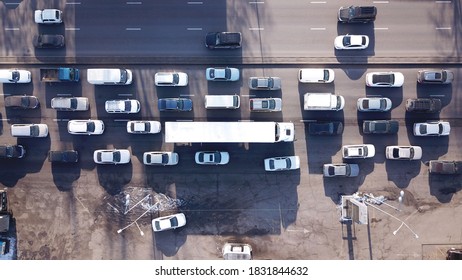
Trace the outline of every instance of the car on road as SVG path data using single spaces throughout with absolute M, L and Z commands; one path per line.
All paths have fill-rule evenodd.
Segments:
M 23 158 L 25 155 L 26 151 L 22 145 L 15 145 L 7 144 L 3 144 L 1 145 L 0 146 L 0 158 Z
M 443 69 L 424 69 L 426 70 L 422 70 L 418 71 L 417 78 L 418 83 L 427 84 L 451 84 L 454 79 L 454 74 L 452 71 Z
M 249 107 L 251 112 L 274 112 L 281 111 L 282 109 L 282 99 L 280 98 L 252 98 L 250 99 L 249 100 Z
M 76 135 L 99 135 L 103 134 L 105 128 L 104 126 L 104 122 L 101 120 L 94 120 L 88 119 L 90 120 L 72 120 L 68 121 L 67 130 L 68 128 L 68 133 Z
M 225 67 L 218 67 L 216 68 L 207 68 L 206 71 L 206 77 L 207 81 L 238 81 L 239 79 L 240 74 L 239 69 L 235 68 Z
M 155 85 L 158 86 L 187 86 L 188 84 L 188 76 L 186 73 L 182 72 L 159 72 L 155 74 Z
M 105 109 L 107 113 L 138 113 L 140 110 L 140 103 L 138 100 L 132 99 L 129 99 L 125 100 L 109 100 L 105 102 Z
M 363 133 L 366 134 L 394 134 L 398 133 L 399 127 L 399 122 L 395 120 L 366 120 L 364 121 L 363 122 Z
M 358 111 L 365 112 L 384 112 L 389 111 L 392 107 L 392 103 L 390 99 L 389 98 L 381 97 L 374 97 L 366 98 L 368 97 L 364 98 L 359 98 L 357 101 L 357 107 Z
M 52 108 L 57 110 L 58 111 L 84 111 L 88 110 L 89 106 L 89 102 L 87 97 L 56 97 L 51 99 L 51 106 Z
M 408 112 L 423 113 L 435 113 L 440 112 L 440 111 L 442 107 L 442 103 L 440 99 L 432 98 L 417 98 L 415 99 L 407 99 L 406 102 L 406 111 Z
M 354 177 L 358 176 L 359 172 L 359 166 L 358 164 L 338 163 L 336 164 L 324 164 L 323 167 L 323 176 L 326 177 Z
M 281 78 L 277 77 L 250 77 L 249 80 L 249 88 L 252 90 L 280 90 L 281 88 Z
M 135 134 L 155 134 L 161 132 L 161 123 L 158 121 L 144 121 L 140 120 L 138 121 L 128 121 L 126 126 L 127 130 L 128 133 Z
M 344 129 L 343 125 L 341 122 L 337 122 L 333 121 L 335 122 L 315 122 L 309 123 L 309 134 L 312 135 L 338 135 L 343 133 L 343 129 Z
M 374 6 L 359 6 L 349 5 L 351 6 L 340 7 L 338 11 L 338 15 L 337 15 L 339 23 L 367 23 L 375 21 L 377 12 L 377 8 Z
M 335 49 L 340 50 L 358 50 L 365 49 L 368 47 L 369 43 L 369 37 L 366 35 L 350 35 L 349 34 L 345 35 L 337 36 L 334 41 L 334 45 Z
M 204 165 L 224 165 L 228 163 L 229 161 L 229 153 L 227 152 L 213 151 L 200 151 L 195 153 L 195 161 L 197 164 Z
M 386 159 L 395 160 L 420 160 L 422 157 L 422 148 L 419 146 L 387 146 L 385 151 Z
M 65 150 L 61 151 L 49 151 L 48 156 L 48 161 L 51 162 L 69 163 L 73 163 L 78 162 L 78 152 L 74 150 Z
M 146 165 L 163 165 L 161 166 L 170 165 L 174 165 L 178 164 L 179 160 L 179 158 L 178 153 L 174 152 L 150 151 L 152 152 L 144 152 L 143 157 L 143 163 Z
M 334 81 L 335 76 L 335 72 L 331 69 L 324 68 L 320 69 L 321 68 L 305 68 L 299 70 L 298 75 L 299 82 L 304 83 L 330 83 Z
M 0 83 L 30 83 L 31 81 L 31 72 L 26 70 L 14 69 L 0 69 Z
M 428 169 L 430 174 L 462 174 L 462 161 L 444 160 L 430 160 L 428 163 L 429 168 Z
M 26 95 L 22 96 L 6 96 L 4 100 L 5 106 L 5 107 L 15 109 L 33 109 L 38 108 L 40 104 L 38 98 L 34 96 L 31 96 Z
M 49 136 L 48 135 L 48 126 L 45 124 L 15 124 L 11 125 L 11 136 L 16 137 L 37 137 L 41 138 Z
M 62 11 L 57 9 L 46 9 L 42 10 L 35 10 L 34 13 L 34 19 L 35 23 L 42 24 L 55 24 L 62 23 Z
M 205 42 L 205 46 L 210 49 L 236 49 L 241 47 L 242 40 L 242 36 L 240 32 L 208 32 L 206 35 Z
M 156 218 L 152 220 L 152 227 L 154 232 L 158 232 L 168 230 L 174 229 L 185 226 L 186 224 L 186 219 L 184 214 L 182 213 L 179 213 L 171 215 Z
M 366 85 L 370 87 L 400 87 L 403 85 L 404 81 L 404 75 L 400 72 L 395 72 L 389 71 L 391 72 L 370 72 L 366 74 Z
M 300 167 L 300 160 L 299 156 L 284 156 L 280 157 L 276 157 L 268 158 L 264 159 L 264 165 L 265 171 L 279 171 L 292 170 L 299 169 Z
M 414 136 L 448 136 L 450 133 L 451 128 L 450 127 L 450 123 L 446 121 L 428 121 L 430 122 L 420 123 L 415 123 L 413 127 Z
M 162 99 L 158 99 L 158 107 L 159 111 L 191 111 L 193 108 L 193 103 L 191 99 L 187 98 L 160 98 Z
M 33 44 L 35 48 L 61 48 L 65 46 L 65 40 L 63 35 L 57 34 L 42 34 L 38 35 L 33 36 Z
M 358 159 L 371 158 L 375 156 L 375 149 L 374 145 L 370 144 L 360 144 L 358 145 L 344 145 L 342 148 L 342 157 L 345 159 Z
M 99 150 L 95 150 L 93 156 L 94 162 L 98 164 L 126 164 L 130 162 L 130 153 L 128 149 L 113 149 L 111 150 L 101 149 Z

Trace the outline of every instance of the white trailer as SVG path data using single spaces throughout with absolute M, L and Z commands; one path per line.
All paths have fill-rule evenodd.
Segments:
M 294 123 L 263 122 L 244 121 L 238 122 L 187 122 L 182 121 L 178 122 L 165 122 L 165 142 L 168 143 L 262 143 L 291 142 L 294 140 Z

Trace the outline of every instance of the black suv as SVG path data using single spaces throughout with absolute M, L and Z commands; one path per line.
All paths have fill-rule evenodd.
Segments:
M 375 21 L 376 16 L 377 12 L 377 8 L 374 6 L 350 6 L 348 7 L 341 7 L 338 12 L 338 21 L 342 23 L 367 23 Z
M 21 145 L 17 145 L 3 144 L 5 145 L 0 145 L 0 158 L 23 158 L 26 152 L 23 146 Z
M 442 103 L 440 99 L 430 98 L 419 98 L 415 99 L 407 99 L 406 104 L 406 112 L 425 113 L 435 113 L 440 112 L 442 105 Z
M 242 38 L 241 33 L 237 32 L 209 32 L 206 36 L 206 42 L 205 44 L 207 48 L 212 49 L 218 48 L 227 49 L 233 49 L 240 48 L 241 46 Z
M 48 155 L 48 161 L 51 162 L 73 163 L 74 163 L 78 161 L 78 152 L 73 150 L 67 150 L 65 151 L 50 151 Z
M 309 134 L 312 135 L 339 135 L 343 133 L 343 124 L 340 122 L 312 122 L 314 123 L 309 123 Z

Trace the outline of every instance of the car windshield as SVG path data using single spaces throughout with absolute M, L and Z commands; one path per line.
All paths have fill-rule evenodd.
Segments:
M 328 70 L 324 70 L 324 81 L 328 81 L 329 79 L 329 71 Z
M 364 99 L 362 103 L 362 107 L 365 109 L 368 109 L 369 107 L 369 100 L 365 99 Z
M 331 175 L 335 175 L 335 167 L 333 166 L 329 166 L 328 169 L 328 174 Z
M 77 103 L 78 103 L 76 98 L 72 98 L 71 100 L 70 98 L 70 106 L 72 109 L 76 109 L 77 107 Z
M 127 111 L 131 111 L 131 102 L 127 100 L 126 102 L 125 100 L 125 110 Z
M 269 162 L 269 166 L 271 170 L 274 170 L 275 168 L 274 162 L 275 164 L 275 162 L 272 158 Z
M 38 136 L 39 134 L 39 127 L 37 125 L 34 125 L 30 126 L 30 135 L 34 137 Z
M 291 161 L 288 157 L 286 160 L 285 158 L 286 164 L 286 168 L 289 169 L 291 168 Z
M 414 158 L 414 149 L 413 148 L 409 148 L 409 156 L 411 159 Z
M 127 70 L 123 69 L 120 69 L 120 83 L 126 83 L 128 79 L 128 74 Z
M 438 124 L 439 130 L 439 134 L 442 134 L 443 132 L 444 127 L 443 126 L 442 124 Z
M 161 155 L 162 159 L 163 160 L 161 160 L 163 164 L 167 164 L 169 159 L 169 158 L 167 154 L 163 154 Z
M 172 78 L 173 81 L 171 82 L 174 84 L 178 84 L 179 82 L 179 74 L 175 73 L 173 73 L 172 76 L 173 80 Z
M 180 99 L 179 98 L 176 102 L 178 110 L 179 109 L 184 109 L 184 101 Z
M 119 151 L 115 151 L 114 153 L 113 151 L 113 158 L 114 162 L 120 162 L 121 156 L 120 152 Z
M 349 36 L 344 36 L 343 39 L 343 45 L 346 46 L 350 46 L 351 44 L 351 37 Z
M 227 68 L 225 70 L 225 77 L 226 79 L 230 79 L 231 77 L 231 70 Z
M 425 125 L 420 125 L 419 130 L 420 134 L 426 134 L 427 132 L 427 126 Z
M 380 102 L 380 109 L 385 109 L 387 107 L 387 103 L 385 99 L 381 99 Z
M 394 82 L 394 75 L 392 74 L 377 74 L 373 76 L 373 83 L 376 84 L 393 84 Z
M 11 72 L 12 76 L 12 81 L 16 81 L 15 82 L 19 81 L 20 77 L 20 75 L 19 71 L 13 71 Z
M 171 219 L 170 217 L 170 222 L 172 227 L 178 227 L 178 221 L 176 217 L 172 217 Z
M 211 154 L 210 157 L 210 161 L 213 162 L 217 163 L 221 162 L 221 154 L 218 152 Z
M 95 126 L 94 122 L 87 122 L 87 132 L 94 132 L 95 130 Z
M 21 105 L 24 107 L 29 107 L 30 103 L 30 99 L 27 97 L 22 97 L 21 100 Z

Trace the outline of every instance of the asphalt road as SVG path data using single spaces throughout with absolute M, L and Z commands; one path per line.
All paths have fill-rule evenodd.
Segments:
M 446 249 L 461 245 L 461 182 L 458 176 L 429 176 L 425 162 L 431 159 L 461 159 L 460 84 L 460 1 L 454 1 L 376 1 L 378 15 L 375 24 L 359 25 L 337 24 L 336 15 L 339 6 L 351 4 L 346 1 L 272 1 L 253 2 L 231 1 L 83 1 L 62 3 L 53 7 L 64 10 L 64 24 L 55 26 L 37 26 L 33 21 L 33 10 L 45 8 L 41 1 L 2 2 L 0 9 L 2 20 L 0 55 L 4 68 L 14 67 L 32 70 L 33 83 L 24 85 L 2 84 L 3 96 L 28 94 L 37 96 L 41 103 L 40 109 L 28 111 L 6 110 L 0 97 L 1 142 L 23 144 L 28 151 L 25 159 L 0 162 L 0 184 L 9 189 L 10 206 L 15 214 L 18 234 L 18 258 L 26 259 L 221 259 L 221 246 L 228 241 L 246 242 L 253 246 L 255 259 L 443 259 Z M 128 119 L 219 121 L 248 120 L 290 121 L 295 123 L 296 141 L 292 143 L 264 144 L 175 145 L 163 143 L 163 134 L 147 136 L 129 135 L 124 128 Z M 369 210 L 369 225 L 350 227 L 339 223 L 338 195 L 357 192 L 387 196 L 389 205 L 402 208 L 399 212 L 381 205 Z M 372 143 L 378 152 L 373 159 L 353 161 L 360 164 L 360 177 L 325 179 L 321 173 L 322 164 L 342 161 L 340 150 L 343 144 Z M 134 83 L 129 86 L 93 86 L 86 82 L 86 68 L 103 67 L 127 67 L 134 71 Z M 303 110 L 303 95 L 307 92 L 333 92 L 345 96 L 346 104 L 344 111 L 333 113 L 310 113 Z M 71 63 L 82 70 L 82 81 L 76 84 L 46 84 L 39 81 L 39 67 Z M 234 51 L 209 51 L 203 47 L 205 32 L 216 30 L 241 31 L 244 39 L 242 49 Z M 367 71 L 400 70 L 405 76 L 404 87 L 396 89 L 367 89 L 363 80 Z M 412 134 L 412 123 L 429 119 L 450 120 L 452 133 L 449 137 L 416 139 Z M 416 84 L 416 72 L 425 67 L 450 68 L 457 75 L 451 86 L 424 86 Z M 98 166 L 91 160 L 94 149 L 113 148 L 128 148 L 132 152 L 131 164 L 116 166 Z M 442 99 L 444 107 L 440 114 L 415 116 L 405 112 L 404 103 L 407 98 L 429 96 Z M 363 135 L 360 128 L 364 119 L 396 119 L 401 123 L 398 135 L 384 137 Z M 67 120 L 95 118 L 105 121 L 106 130 L 102 136 L 71 136 L 66 129 Z M 301 67 L 325 67 L 335 69 L 335 83 L 327 85 L 298 84 L 297 73 Z M 263 158 L 273 156 L 295 154 L 301 157 L 301 170 L 271 174 L 263 171 Z M 391 144 L 423 146 L 423 160 L 410 162 L 386 161 L 384 147 Z M 332 47 L 335 36 L 348 33 L 370 35 L 371 45 L 366 51 L 338 52 Z M 186 213 L 187 226 L 178 230 L 153 234 L 150 224 L 151 218 L 178 211 Z M 90 110 L 86 112 L 57 112 L 49 106 L 53 96 L 87 96 L 90 100 Z M 44 139 L 16 139 L 10 136 L 11 123 L 40 123 L 49 125 L 50 136 Z M 306 133 L 309 122 L 328 119 L 342 121 L 346 127 L 343 135 L 336 137 L 311 137 Z M 181 159 L 177 167 L 145 167 L 142 163 L 142 153 L 151 150 L 177 151 Z M 365 96 L 387 96 L 393 101 L 393 110 L 387 113 L 357 113 L 355 100 Z M 205 110 L 203 97 L 207 94 L 240 94 L 242 104 L 239 110 Z M 65 50 L 34 51 L 31 42 L 32 36 L 40 32 L 66 34 Z M 166 70 L 185 71 L 189 76 L 189 86 L 184 88 L 155 88 L 154 73 Z M 226 150 L 232 156 L 227 166 L 205 167 L 194 164 L 194 152 L 206 149 Z M 205 67 L 226 65 L 241 69 L 240 82 L 224 83 L 205 82 Z M 156 99 L 171 96 L 190 97 L 195 108 L 189 113 L 158 113 Z M 283 111 L 279 113 L 249 113 L 248 99 L 254 96 L 270 96 L 283 98 Z M 109 114 L 104 111 L 104 100 L 134 98 L 141 102 L 141 113 L 131 115 Z M 283 90 L 275 92 L 254 92 L 248 90 L 247 83 L 249 76 L 281 76 Z M 81 161 L 74 165 L 49 164 L 46 157 L 48 150 L 78 149 Z M 404 222 L 419 235 L 418 240 L 406 227 L 393 234 L 402 223 L 382 211 L 386 211 Z M 402 206 L 397 202 L 401 189 L 405 194 Z M 125 214 L 127 194 L 131 210 Z

